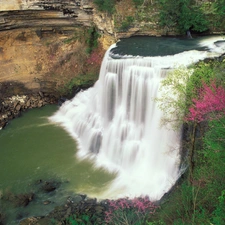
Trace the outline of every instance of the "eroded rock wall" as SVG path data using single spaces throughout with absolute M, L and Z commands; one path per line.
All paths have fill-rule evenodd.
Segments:
M 92 16 L 93 6 L 89 5 L 89 1 L 82 1 L 77 0 L 73 1 L 65 0 L 52 0 L 46 1 L 34 0 L 30 0 L 12 1 L 4 0 L 1 6 L 0 19 L 0 31 L 3 30 L 19 28 L 40 27 L 72 27 L 78 25 L 87 26 L 91 26 L 92 22 Z

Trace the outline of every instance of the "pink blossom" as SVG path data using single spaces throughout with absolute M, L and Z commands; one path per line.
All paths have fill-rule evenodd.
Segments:
M 119 215 L 121 215 L 121 213 L 125 213 L 129 211 L 126 210 L 132 210 L 134 214 L 136 214 L 138 219 L 141 215 L 144 215 L 145 213 L 154 214 L 157 207 L 147 198 L 136 198 L 132 199 L 122 198 L 124 199 L 112 200 L 108 200 L 108 204 L 109 208 L 108 211 L 105 212 L 105 222 L 107 223 L 111 223 L 115 220 L 117 220 Z
M 210 86 L 209 86 L 204 83 L 203 84 L 203 88 L 199 90 L 199 95 L 198 99 L 193 99 L 193 106 L 189 108 L 189 113 L 187 117 L 186 118 L 187 121 L 195 121 L 200 122 L 209 119 L 213 119 L 218 118 L 222 115 L 225 114 L 225 89 L 221 86 L 216 86 L 215 82 L 212 82 Z

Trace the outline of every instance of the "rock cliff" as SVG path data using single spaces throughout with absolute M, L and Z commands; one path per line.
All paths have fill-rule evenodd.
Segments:
M 93 26 L 93 7 L 90 0 L 4 0 L 1 1 L 0 16 L 0 64 L 1 68 L 0 75 L 0 98 L 11 95 L 13 91 L 6 91 L 12 88 L 2 88 L 6 82 L 9 86 L 12 82 L 14 87 L 18 82 L 18 88 L 14 89 L 15 94 L 29 90 L 38 91 L 55 92 L 60 83 L 62 83 L 62 72 L 59 67 L 66 73 L 64 81 L 68 75 L 72 78 L 72 72 L 75 76 L 81 72 L 79 67 L 80 59 L 84 59 L 85 51 L 85 42 L 87 38 L 87 30 Z M 24 89 L 20 88 L 24 85 Z
M 97 77 L 104 52 L 111 44 L 115 42 L 113 22 L 111 18 L 96 10 L 92 0 L 2 0 L 0 8 L 0 110 L 0 128 L 4 126 L 8 120 L 20 114 L 20 112 L 33 107 L 39 107 L 46 104 L 57 102 L 57 98 L 71 91 L 74 84 L 74 79 L 78 77 L 75 85 L 80 85 L 82 89 L 94 84 Z M 18 106 L 8 103 L 11 98 L 20 98 L 24 95 L 28 102 L 32 97 L 36 100 L 28 106 L 27 104 Z M 101 33 L 101 38 L 98 39 L 98 48 L 91 54 L 95 45 L 97 33 Z M 40 92 L 43 96 L 40 100 Z M 87 74 L 86 78 L 81 77 Z M 95 64 L 92 62 L 94 57 Z
M 1 7 L 0 18 L 0 30 L 6 30 L 18 28 L 41 27 L 72 27 L 78 25 L 87 26 L 91 26 L 92 21 L 93 7 L 89 5 L 89 1 L 81 0 L 69 1 L 71 0 L 52 0 L 48 1 L 34 0 L 9 0 L 4 0 Z
M 99 41 L 105 51 L 111 44 L 116 42 L 120 38 L 129 37 L 133 35 L 153 35 L 157 36 L 163 34 L 174 35 L 175 30 L 166 31 L 160 28 L 157 22 L 159 9 L 156 1 L 143 1 L 149 4 L 136 7 L 133 0 L 117 0 L 115 6 L 115 14 L 112 15 L 98 11 L 92 0 L 2 0 L 0 10 L 0 63 L 1 69 L 0 74 L 0 98 L 11 95 L 14 89 L 15 95 L 29 91 L 41 91 L 51 93 L 59 92 L 59 88 L 68 82 L 75 76 L 86 73 L 89 66 L 86 62 L 88 56 L 87 51 L 94 35 L 93 28 L 101 34 Z M 9 89 L 5 88 L 1 88 L 11 84 L 16 85 L 20 88 Z

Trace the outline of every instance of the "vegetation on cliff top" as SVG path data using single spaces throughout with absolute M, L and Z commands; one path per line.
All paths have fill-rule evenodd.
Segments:
M 57 85 L 56 90 L 59 94 L 64 96 L 73 97 L 75 93 L 81 89 L 85 89 L 92 86 L 97 81 L 102 59 L 105 52 L 101 45 L 98 41 L 99 34 L 94 26 L 90 28 L 85 28 L 79 29 L 79 28 L 75 31 L 73 36 L 63 40 L 60 40 L 56 43 L 48 43 L 49 62 L 48 60 L 50 69 L 47 75 L 51 81 L 56 81 Z M 65 48 L 70 49 L 64 53 L 63 49 Z
M 153 31 L 156 29 L 160 29 L 165 34 L 175 33 L 178 34 L 184 34 L 188 31 L 198 32 L 202 32 L 210 30 L 219 31 L 224 30 L 225 13 L 224 0 L 211 1 L 211 0 L 202 1 L 196 0 L 162 0 L 158 1 L 152 0 L 122 0 L 120 1 L 116 0 L 110 1 L 94 0 L 98 10 L 102 12 L 105 12 L 109 15 L 113 15 L 115 26 L 117 32 L 127 31 L 130 28 L 137 27 L 143 31 Z

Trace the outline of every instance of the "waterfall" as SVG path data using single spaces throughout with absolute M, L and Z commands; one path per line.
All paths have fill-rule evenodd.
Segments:
M 172 56 L 156 57 L 122 57 L 115 59 L 110 52 L 114 45 L 106 52 L 101 68 L 99 79 L 93 87 L 85 91 L 80 92 L 71 100 L 64 103 L 56 114 L 50 118 L 51 120 L 62 125 L 77 141 L 79 146 L 78 157 L 88 157 L 93 159 L 97 167 L 102 167 L 112 172 L 118 173 L 116 179 L 109 185 L 108 189 L 102 196 L 109 198 L 126 197 L 144 196 L 148 195 L 151 200 L 159 200 L 164 194 L 170 190 L 180 175 L 180 146 L 181 138 L 180 131 L 169 130 L 159 124 L 163 113 L 158 108 L 154 99 L 159 96 L 158 90 L 160 85 L 160 81 L 166 76 L 168 69 L 181 65 L 186 65 L 208 57 L 210 53 L 206 51 L 189 51 L 180 53 Z

